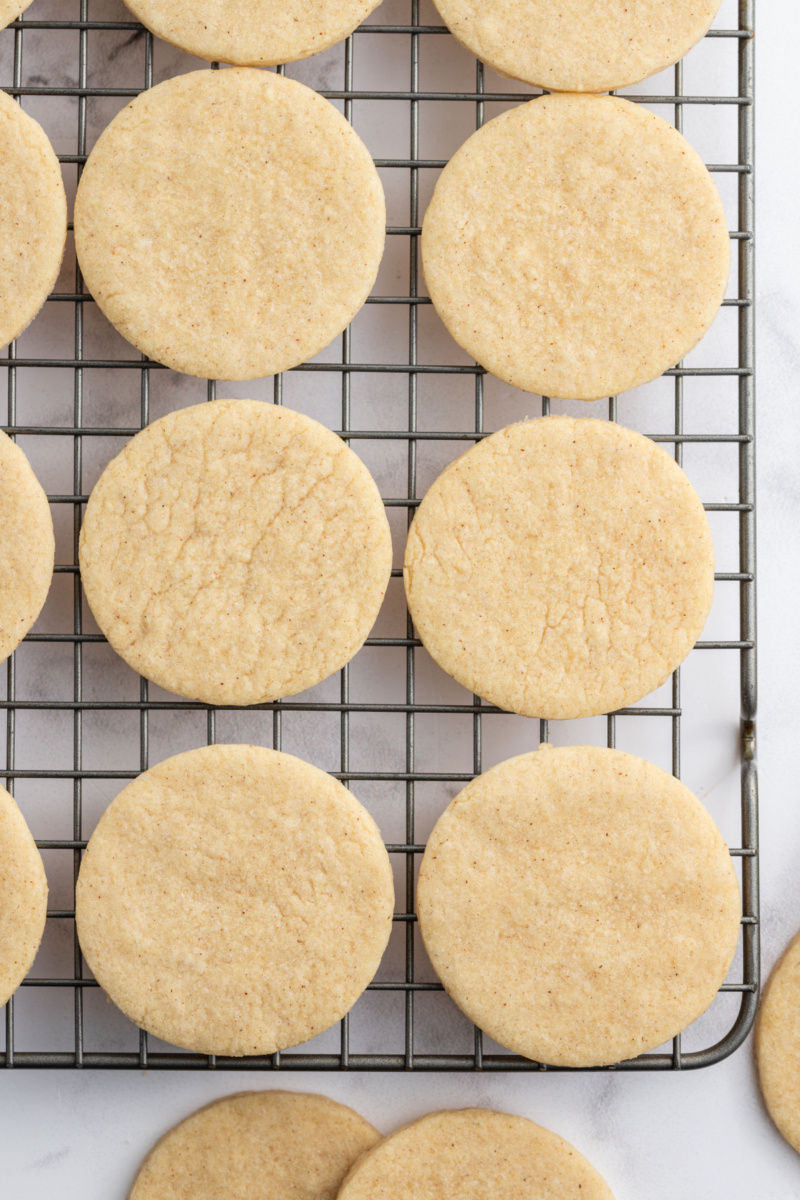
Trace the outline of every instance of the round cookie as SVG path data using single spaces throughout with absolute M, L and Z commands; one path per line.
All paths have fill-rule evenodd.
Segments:
M 14 800 L 4 787 L 0 787 L 0 1007 L 5 1004 L 18 987 L 30 969 L 41 941 L 45 926 L 48 890 L 45 872 L 41 857 L 23 816 Z
M 200 58 L 247 66 L 268 66 L 303 59 L 327 49 L 347 37 L 377 6 L 380 0 L 126 0 L 127 6 L 153 33 L 179 48 Z
M 393 881 L 388 856 L 373 819 L 345 787 L 326 773 L 290 755 L 244 744 L 201 748 L 169 758 L 131 782 L 106 810 L 89 842 L 76 887 L 76 919 L 81 948 L 102 989 L 133 1022 L 163 1040 L 196 1052 L 235 1056 L 266 1054 L 306 1041 L 334 1025 L 351 1008 L 375 974 L 392 929 Z
M 341 439 L 314 420 L 286 408 L 249 400 L 222 400 L 178 410 L 144 428 L 106 468 L 89 498 L 80 538 L 81 577 L 90 608 L 114 649 L 137 671 L 173 693 L 214 704 L 244 705 L 275 700 L 310 688 L 342 667 L 359 650 L 375 621 L 390 578 L 392 550 L 389 527 L 378 490 L 366 467 Z
M 502 114 L 472 135 L 443 170 L 423 223 L 422 248 L 425 276 L 435 308 L 454 339 L 488 371 L 522 390 L 561 398 L 590 400 L 617 394 L 652 380 L 683 358 L 708 330 L 723 300 L 730 267 L 729 235 L 720 195 L 702 160 L 675 128 L 642 106 L 613 97 L 550 94 Z
M 714 553 L 709 525 L 700 500 L 683 471 L 656 443 L 613 422 L 552 416 L 511 425 L 476 444 L 443 472 L 424 497 L 408 535 L 404 573 L 409 610 L 425 647 L 440 666 L 467 689 L 505 710 L 539 718 L 566 719 L 602 714 L 636 702 L 662 684 L 687 655 L 702 631 L 714 594 Z
M 2 175 L 0 213 L 0 346 L 5 346 L 21 334 L 40 310 L 57 279 L 63 254 L 67 229 L 66 198 L 58 160 L 44 131 L 7 92 L 0 92 L 0 168 Z M 24 5 L 17 3 L 4 23 L 0 6 L 0 27 L 17 16 Z
M 396 1131 L 361 1158 L 349 1173 L 337 1200 L 382 1200 L 400 1196 L 415 1200 L 464 1200 L 468 1196 L 480 1196 L 480 1200 L 539 1200 L 613 1200 L 610 1190 L 596 1169 L 565 1140 L 523 1117 L 479 1108 L 434 1112 Z
M 4 661 L 15 649 L 36 620 L 46 600 L 53 574 L 55 545 L 52 519 L 47 498 L 22 450 L 4 433 L 0 432 L 0 662 Z
M 736 873 L 724 842 L 709 813 L 683 784 L 648 762 L 623 752 L 590 746 L 555 749 L 544 745 L 539 751 L 509 759 L 475 779 L 449 804 L 428 841 L 419 874 L 418 916 L 427 953 L 446 990 L 468 1017 L 500 1044 L 525 1057 L 556 1066 L 585 1067 L 608 1065 L 650 1051 L 675 1036 L 706 1010 L 725 978 L 737 946 L 741 909 Z
M 755 1045 L 760 1087 L 767 1108 L 780 1133 L 793 1148 L 800 1153 L 800 934 L 797 934 L 773 970 L 761 1000 L 755 1034 Z
M 501 74 L 554 91 L 569 92 L 604 92 L 633 84 L 674 64 L 707 33 L 721 4 L 718 0 L 585 0 L 500 0 L 433 0 L 453 35 L 470 51 Z
M 75 247 L 87 286 L 109 320 L 127 340 L 152 359 L 193 376 L 238 380 L 272 375 L 310 359 L 345 328 L 367 298 L 377 274 L 385 239 L 385 205 L 381 184 L 370 154 L 345 118 L 313 90 L 274 73 L 242 69 L 185 73 L 142 93 L 109 124 L 88 159 L 75 200 Z
M 380 1140 L 380 1134 L 355 1111 L 324 1096 L 278 1091 L 241 1093 L 218 1100 L 196 1112 L 169 1131 L 150 1152 L 139 1171 L 127 1200 L 235 1200 L 334 1200 L 343 1179 L 356 1160 Z

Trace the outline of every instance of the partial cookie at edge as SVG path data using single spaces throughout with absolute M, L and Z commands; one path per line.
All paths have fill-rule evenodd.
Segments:
M 365 1155 L 352 1169 L 339 1193 L 338 1200 L 374 1200 L 378 1197 L 414 1196 L 414 1200 L 462 1200 L 466 1195 L 475 1194 L 475 1180 L 480 1180 L 480 1200 L 519 1200 L 523 1197 L 546 1196 L 548 1200 L 613 1200 L 609 1187 L 594 1167 L 573 1147 L 557 1135 L 520 1116 L 477 1108 L 433 1112 L 397 1130 Z
M 380 1134 L 354 1110 L 320 1095 L 279 1091 L 243 1092 L 217 1100 L 194 1113 L 167 1132 L 148 1154 L 138 1173 L 128 1200 L 215 1200 L 222 1194 L 229 1200 L 285 1200 L 290 1195 L 300 1200 L 335 1200 L 341 1182 L 353 1163 L 380 1140 Z
M 557 6 L 550 0 L 514 0 L 499 4 L 476 0 L 433 0 L 454 36 L 469 50 L 501 74 L 558 92 L 607 92 L 635 83 L 674 64 L 706 34 L 720 6 L 719 0 L 649 0 L 589 3 L 585 0 L 561 0 Z
M 32 0 L 0 0 L 0 29 L 4 28 L 18 18 L 31 4 Z
M 754 1040 L 760 1088 L 769 1113 L 782 1136 L 800 1154 L 800 933 L 793 939 L 773 969 L 761 998 Z
M 0 1007 L 5 1004 L 29 972 L 40 944 L 45 926 L 48 891 L 44 865 L 31 833 L 19 808 L 5 788 L 0 788 Z
M 270 66 L 304 59 L 327 49 L 344 39 L 376 8 L 380 0 L 306 0 L 257 0 L 245 5 L 229 0 L 212 4 L 205 0 L 126 0 L 127 6 L 153 33 L 179 48 L 206 60 L 217 60 L 242 66 Z
M 55 546 L 53 524 L 47 497 L 22 450 L 4 433 L 0 431 L 0 662 L 4 661 L 16 648 L 39 616 L 48 594 L 53 574 Z
M 67 204 L 59 163 L 50 141 L 41 126 L 7 93 L 0 91 L 0 167 L 2 171 L 3 202 L 0 206 L 0 346 L 5 346 L 21 334 L 40 310 L 57 280 L 67 235 Z

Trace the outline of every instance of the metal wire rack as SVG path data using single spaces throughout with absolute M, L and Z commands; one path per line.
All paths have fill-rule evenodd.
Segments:
M 399 636 L 370 638 L 366 647 L 390 651 L 402 700 L 354 700 L 349 666 L 340 673 L 337 698 L 302 697 L 256 707 L 270 725 L 268 743 L 281 748 L 286 721 L 296 714 L 337 722 L 338 768 L 333 773 L 356 788 L 387 785 L 402 816 L 402 837 L 386 845 L 399 868 L 400 898 L 388 978 L 379 976 L 364 999 L 391 994 L 393 1038 L 360 1052 L 351 1035 L 352 1016 L 344 1019 L 323 1051 L 307 1047 L 262 1058 L 218 1059 L 154 1045 L 145 1033 L 130 1028 L 135 1044 L 95 1046 L 86 1007 L 95 981 L 87 975 L 75 934 L 72 901 L 48 911 L 48 924 L 68 949 L 66 965 L 56 974 L 32 973 L 6 1007 L 3 1067 L 190 1068 L 194 1069 L 540 1071 L 552 1069 L 503 1052 L 472 1026 L 460 1051 L 425 1049 L 423 1000 L 442 989 L 426 971 L 415 932 L 414 897 L 416 868 L 424 846 L 419 834 L 419 789 L 431 783 L 452 793 L 485 767 L 486 721 L 520 721 L 470 696 L 434 704 L 419 693 L 420 643 L 407 615 Z M 94 698 L 93 673 L 102 669 L 86 656 L 104 638 L 86 628 L 77 563 L 78 535 L 86 496 L 85 452 L 92 439 L 131 437 L 151 419 L 151 392 L 159 365 L 135 356 L 103 358 L 87 354 L 87 315 L 92 303 L 76 270 L 74 288 L 51 295 L 44 313 L 72 308 L 71 353 L 26 355 L 24 342 L 11 345 L 0 366 L 7 376 L 7 432 L 31 448 L 37 439 L 50 439 L 66 469 L 71 463 L 71 488 L 49 495 L 57 517 L 70 514 L 64 542 L 73 553 L 55 567 L 70 618 L 68 631 L 33 632 L 6 666 L 4 780 L 11 791 L 61 780 L 60 813 L 69 812 L 70 831 L 37 840 L 49 863 L 67 860 L 73 886 L 86 842 L 85 790 L 103 780 L 117 788 L 148 766 L 157 724 L 176 714 L 199 713 L 207 742 L 215 742 L 224 711 L 156 694 L 143 679 L 134 698 Z M 375 158 L 382 175 L 407 179 L 407 224 L 390 225 L 387 233 L 407 243 L 407 294 L 371 296 L 369 305 L 390 306 L 407 314 L 403 360 L 361 362 L 354 358 L 352 329 L 342 334 L 340 360 L 314 361 L 296 372 L 338 379 L 342 438 L 359 443 L 383 443 L 404 457 L 405 495 L 386 498 L 388 508 L 411 517 L 420 494 L 418 464 L 423 450 L 439 441 L 456 453 L 485 434 L 487 378 L 476 364 L 436 361 L 421 350 L 420 325 L 429 301 L 422 286 L 418 248 L 425 187 L 447 160 L 421 156 L 420 119 L 427 104 L 458 105 L 478 127 L 500 106 L 520 102 L 531 90 L 500 90 L 478 62 L 472 91 L 423 90 L 420 83 L 423 46 L 450 34 L 418 0 L 391 0 L 407 14 L 400 23 L 381 23 L 382 8 L 344 44 L 342 87 L 319 89 L 353 120 L 355 105 L 407 104 L 408 154 Z M 629 97 L 669 109 L 679 130 L 690 107 L 724 107 L 735 127 L 736 160 L 711 164 L 711 171 L 735 178 L 739 222 L 733 230 L 735 287 L 724 305 L 737 311 L 737 361 L 710 367 L 679 366 L 669 372 L 671 429 L 650 435 L 672 447 L 679 464 L 690 444 L 738 453 L 738 500 L 705 505 L 709 511 L 728 514 L 738 527 L 738 570 L 716 574 L 721 587 L 738 590 L 739 637 L 701 641 L 694 653 L 737 657 L 741 699 L 741 838 L 730 852 L 740 861 L 744 911 L 738 977 L 722 988 L 739 996 L 738 1008 L 726 1032 L 709 1048 L 685 1050 L 679 1035 L 669 1048 L 611 1068 L 629 1070 L 697 1068 L 719 1061 L 741 1045 L 754 1020 L 759 985 L 757 815 L 755 751 L 755 615 L 753 205 L 753 0 L 739 0 L 737 26 L 709 32 L 735 60 L 736 94 L 699 95 L 684 91 L 684 63 L 675 66 L 672 92 Z M 141 57 L 141 88 L 154 83 L 154 38 L 132 19 L 106 20 L 96 16 L 96 0 L 49 0 L 67 10 L 70 19 L 42 19 L 47 1 L 38 2 L 4 32 L 12 77 L 1 81 L 13 97 L 60 97 L 60 112 L 75 125 L 74 151 L 59 158 L 79 175 L 87 155 L 90 106 L 102 98 L 133 97 L 140 87 L 89 86 L 91 57 L 98 37 L 117 35 Z M 85 723 L 98 714 L 126 714 L 136 723 L 137 761 L 125 769 L 95 770 L 85 764 Z M 686 432 L 687 388 L 701 377 L 726 378 L 735 390 L 739 416 L 729 432 Z M 116 425 L 86 420 L 86 388 L 93 371 L 138 377 L 138 422 Z M 419 733 L 432 718 L 466 719 L 470 726 L 470 761 L 463 770 L 426 771 L 418 760 Z M 351 766 L 352 723 L 366 714 L 395 721 L 401 769 L 356 771 Z M 30 714 L 42 714 L 71 735 L 71 767 L 54 769 L 38 764 L 18 766 L 19 724 Z M 354 419 L 353 382 L 369 376 L 397 377 L 404 392 L 402 428 L 376 428 Z M 615 745 L 620 717 L 667 723 L 673 773 L 680 774 L 683 715 L 680 671 L 676 672 L 666 702 L 654 701 L 605 717 L 607 745 Z M 471 389 L 470 415 L 455 428 L 429 428 L 421 418 L 420 389 L 429 377 L 460 379 Z M 393 90 L 356 89 L 356 62 L 377 40 L 390 38 L 407 63 L 407 85 Z M 23 56 L 66 33 L 77 38 L 77 77 L 62 84 L 27 76 Z M 39 642 L 70 654 L 66 674 L 46 674 L 44 694 L 32 699 L 20 694 L 18 657 Z M 32 995 L 69 996 L 69 1030 L 56 1049 L 46 1026 L 26 1035 L 19 1022 Z M 54 371 L 71 416 L 33 420 L 22 383 L 27 371 L 40 380 L 42 370 Z M 269 381 L 275 403 L 284 400 L 285 379 Z M 535 723 L 538 740 L 549 740 L 548 723 Z M 618 400 L 610 398 L 606 415 L 616 420 Z M 461 1018 L 452 1005 L 445 1014 L 445 1025 Z M 214 380 L 208 382 L 207 396 L 216 396 Z

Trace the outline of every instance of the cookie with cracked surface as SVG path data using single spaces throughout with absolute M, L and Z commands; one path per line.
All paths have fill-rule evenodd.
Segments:
M 712 604 L 714 580 L 714 552 L 709 525 L 701 502 L 683 471 L 655 442 L 612 421 L 552 416 L 511 425 L 478 443 L 444 470 L 426 494 L 409 531 L 404 572 L 409 609 L 425 647 L 440 666 L 466 688 L 503 709 L 533 717 L 563 719 L 597 715 L 634 703 L 666 681 L 696 643 Z
M 418 890 L 418 917 L 428 955 L 446 990 L 467 1016 L 501 1045 L 528 1058 L 556 1066 L 581 1067 L 607 1065 L 650 1051 L 675 1036 L 706 1010 L 725 979 L 737 945 L 741 912 L 738 883 L 729 852 L 710 814 L 682 783 L 645 760 L 618 751 L 588 746 L 555 749 L 544 745 L 539 751 L 512 758 L 485 772 L 459 793 L 436 824 L 421 863 Z
M 591 400 L 619 393 L 653 380 L 684 357 L 707 332 L 723 300 L 730 268 L 730 247 L 726 218 L 717 188 L 699 156 L 673 126 L 638 104 L 608 96 L 552 95 L 538 98 L 495 118 L 468 139 L 442 172 L 423 223 L 422 250 L 425 276 L 435 308 L 454 339 L 489 372 L 523 390 L 561 398 Z
M 244 1092 L 212 1102 L 185 1119 L 163 1136 L 141 1165 L 128 1200 L 217 1200 L 221 1196 L 233 1200 L 335 1200 L 340 1184 L 356 1160 L 380 1140 L 380 1134 L 355 1111 L 324 1096 L 280 1091 Z
M 43 129 L 6 92 L 0 92 L 0 172 L 2 176 L 2 202 L 0 206 L 0 346 L 5 346 L 21 334 L 40 310 L 57 279 L 63 255 L 67 230 L 67 206 L 59 162 Z M 12 20 L 21 11 L 18 3 L 7 19 Z M 0 6 L 0 29 L 3 12 Z
M 800 934 L 797 934 L 773 969 L 761 1000 L 756 1027 L 755 1046 L 760 1088 L 769 1113 L 782 1136 L 796 1150 L 800 1153 Z
M 48 595 L 54 568 L 54 536 L 52 519 L 47 498 L 24 453 L 5 433 L 0 432 L 0 662 L 4 661 L 15 649 L 36 620 Z
M 0 1006 L 5 1004 L 29 971 L 41 941 L 45 926 L 48 890 L 43 862 L 27 824 L 15 801 L 5 788 L 0 787 Z
M 338 436 L 310 418 L 286 408 L 249 400 L 220 400 L 175 411 L 139 432 L 105 470 L 89 498 L 80 538 L 81 577 L 91 611 L 115 650 L 138 672 L 169 691 L 213 704 L 244 705 L 275 700 L 311 687 L 340 669 L 361 647 L 375 621 L 390 578 L 392 549 L 389 527 L 377 487 L 364 464 Z
M 707 33 L 721 4 L 718 0 L 569 0 L 483 0 L 433 0 L 453 35 L 470 51 L 501 74 L 558 92 L 605 92 L 636 83 L 674 64 Z
M 375 281 L 385 240 L 385 205 L 382 187 L 371 156 L 352 127 L 329 102 L 304 85 L 271 72 L 234 68 L 222 71 L 198 71 L 176 77 L 142 93 L 109 124 L 89 156 L 75 201 L 75 247 L 87 286 L 105 315 L 127 340 L 156 361 L 193 376 L 241 380 L 272 375 L 306 361 L 339 335 L 364 303 Z
M 390 934 L 394 901 L 391 865 L 376 824 L 355 797 L 330 775 L 290 755 L 246 744 L 205 747 L 170 758 L 136 778 L 111 803 L 89 841 L 76 888 L 76 922 L 82 950 L 102 989 L 133 1022 L 165 1041 L 196 1052 L 236 1056 L 266 1054 L 307 1041 L 339 1021 L 357 1000 L 376 972 Z
M 153 33 L 181 49 L 200 58 L 253 67 L 274 65 L 303 59 L 327 49 L 346 38 L 379 4 L 380 0 L 126 0 L 127 6 Z
M 614 1200 L 609 1188 L 595 1168 L 573 1147 L 557 1135 L 520 1116 L 479 1108 L 433 1112 L 393 1133 L 360 1159 L 349 1173 L 337 1200 L 384 1200 L 401 1196 L 416 1200 L 463 1200 L 468 1196 L 480 1196 L 482 1200 L 520 1200 L 525 1197 L 553 1200 Z

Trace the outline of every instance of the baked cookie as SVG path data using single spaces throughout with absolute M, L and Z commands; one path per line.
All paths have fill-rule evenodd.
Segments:
M 228 0 L 126 0 L 127 6 L 153 33 L 181 49 L 202 59 L 217 60 L 242 66 L 265 66 L 300 60 L 327 49 L 347 37 L 377 6 L 380 0 Z
M 5 346 L 20 335 L 40 310 L 57 279 L 63 255 L 67 229 L 67 206 L 59 162 L 43 129 L 5 91 L 0 93 L 0 346 Z M 0 27 L 16 18 L 24 4 L 15 3 L 4 22 L 5 10 L 0 5 Z
M 275 1091 L 239 1093 L 216 1101 L 199 1110 L 169 1131 L 149 1153 L 138 1173 L 128 1200 L 235 1200 L 335 1200 L 341 1182 L 354 1162 L 380 1140 L 380 1134 L 352 1109 L 320 1095 Z
M 385 238 L 385 206 L 381 183 L 368 151 L 342 114 L 310 88 L 271 72 L 231 69 L 183 74 L 142 93 L 109 124 L 88 159 L 75 201 L 75 247 L 87 286 L 109 320 L 133 345 L 153 359 L 188 375 L 224 379 L 247 379 L 275 374 L 311 358 L 343 330 L 366 300 L 377 275 Z
M 707 33 L 720 6 L 720 0 L 603 0 L 519 0 L 433 0 L 454 36 L 470 51 L 501 74 L 551 90 L 565 92 L 604 92 L 633 84 L 674 64 Z
M 89 842 L 76 887 L 76 921 L 82 950 L 101 987 L 133 1022 L 164 1040 L 193 1051 L 235 1056 L 266 1054 L 309 1040 L 342 1019 L 374 977 L 391 931 L 394 886 L 388 856 L 373 819 L 346 788 L 324 772 L 292 756 L 255 746 L 227 745 L 202 748 L 169 758 L 128 784 L 105 812 Z
M 419 873 L 418 914 L 426 950 L 446 990 L 468 1017 L 500 1044 L 525 1057 L 555 1066 L 584 1067 L 607 1065 L 650 1051 L 675 1036 L 706 1010 L 726 977 L 737 945 L 741 911 L 738 882 L 728 850 L 709 813 L 683 784 L 650 763 L 620 751 L 589 747 L 543 748 L 505 761 L 468 784 L 446 809 L 429 838 Z
M 408 535 L 404 573 L 409 610 L 425 647 L 440 666 L 467 689 L 505 710 L 539 718 L 568 719 L 605 713 L 634 703 L 662 684 L 687 655 L 702 631 L 714 594 L 714 553 L 709 525 L 700 500 L 683 471 L 656 443 L 613 422 L 553 416 L 511 425 L 478 443 L 455 461 L 437 479 L 423 499 Z
M 4 433 L 0 432 L 0 662 L 4 661 L 15 649 L 36 620 L 46 600 L 53 574 L 55 545 L 52 519 L 47 498 L 22 450 Z
M 337 1200 L 382 1200 L 400 1196 L 421 1200 L 463 1200 L 471 1194 L 484 1200 L 535 1200 L 613 1200 L 610 1190 L 598 1172 L 567 1141 L 522 1117 L 480 1108 L 434 1112 L 396 1131 L 361 1158 L 346 1179 Z
M 250 400 L 220 400 L 175 411 L 139 432 L 105 470 L 89 498 L 80 538 L 81 577 L 91 611 L 115 650 L 137 671 L 171 692 L 208 703 L 242 705 L 269 701 L 310 688 L 346 664 L 362 645 L 376 618 L 390 578 L 392 553 L 390 531 L 378 490 L 366 467 L 339 437 L 312 419 L 283 407 Z
M 443 170 L 424 220 L 422 246 L 425 276 L 435 308 L 454 339 L 488 371 L 522 390 L 562 398 L 590 400 L 620 393 L 656 378 L 683 358 L 708 330 L 724 297 L 730 266 L 729 233 L 719 193 L 702 160 L 673 126 L 643 107 L 614 97 L 550 94 L 502 114 L 472 135 Z
M 41 941 L 45 926 L 48 890 L 45 872 L 41 857 L 23 816 L 14 800 L 4 787 L 0 787 L 0 1006 L 4 1005 L 16 990 L 30 969 Z
M 793 1148 L 800 1153 L 800 933 L 793 940 L 774 968 L 761 999 L 755 1037 L 755 1046 L 760 1086 L 768 1110 L 780 1133 Z
M 32 0 L 0 0 L 0 28 L 4 28 L 17 19 L 29 6 Z

